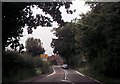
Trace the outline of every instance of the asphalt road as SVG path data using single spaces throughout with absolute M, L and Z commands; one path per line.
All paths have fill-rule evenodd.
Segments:
M 75 70 L 69 69 L 63 69 L 58 66 L 54 66 L 52 67 L 54 71 L 52 74 L 46 75 L 46 76 L 32 81 L 32 82 L 36 82 L 41 84 L 41 83 L 56 84 L 102 84 L 94 80 L 87 77 Z

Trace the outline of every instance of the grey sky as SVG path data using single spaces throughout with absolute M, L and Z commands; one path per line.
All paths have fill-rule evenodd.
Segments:
M 24 37 L 21 38 L 20 43 L 23 43 L 25 46 L 25 40 L 26 42 L 27 38 L 32 37 L 40 39 L 43 43 L 43 47 L 45 48 L 46 52 L 45 53 L 49 55 L 52 55 L 53 54 L 53 50 L 50 46 L 50 44 L 52 40 L 52 38 L 56 38 L 55 37 L 51 31 L 49 30 L 51 30 L 55 27 L 57 27 L 57 23 L 54 22 L 53 25 L 53 27 L 40 27 L 40 26 L 36 29 L 32 32 L 34 33 L 28 35 L 27 32 L 26 28 L 24 28 L 24 32 L 23 33 Z M 61 9 L 60 9 L 62 13 L 62 17 L 64 21 L 69 21 L 69 22 L 75 18 L 78 17 L 76 18 L 80 18 L 79 15 L 79 14 L 84 13 L 85 13 L 90 10 L 89 6 L 85 5 L 85 2 L 84 1 L 76 0 L 74 1 L 73 2 L 73 6 L 72 4 L 70 9 L 76 9 L 76 12 L 73 14 L 67 14 L 65 9 L 63 8 L 65 7 L 61 7 Z M 43 10 L 38 9 L 34 9 L 33 11 L 34 15 L 37 14 L 42 13 L 40 14 L 45 14 L 41 11 Z M 47 16 L 51 17 L 48 15 L 47 15 Z

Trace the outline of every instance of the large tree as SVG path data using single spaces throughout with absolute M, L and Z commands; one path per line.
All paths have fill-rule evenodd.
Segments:
M 56 37 L 57 35 L 58 39 L 53 40 L 52 44 L 54 48 L 54 52 L 57 52 L 58 50 L 58 53 L 67 58 L 74 57 L 76 57 L 75 55 L 83 54 L 87 62 L 90 66 L 89 66 L 92 72 L 96 72 L 98 74 L 116 77 L 118 76 L 119 77 L 120 75 L 119 73 L 120 67 L 120 45 L 120 7 L 120 2 L 116 3 L 90 3 L 92 10 L 87 13 L 88 14 L 83 14 L 82 13 L 81 18 L 73 27 L 71 22 L 68 27 L 68 25 L 56 29 Z M 75 33 L 70 32 L 71 29 L 76 31 L 75 32 Z M 69 61 L 77 61 L 73 59 Z M 73 54 L 74 52 L 74 55 L 72 56 L 69 55 Z M 75 41 L 72 39 L 73 37 L 75 40 Z M 71 41 L 71 40 L 74 42 L 73 44 Z M 75 47 L 72 49 L 73 45 Z M 67 38 L 68 37 L 70 38 Z
M 120 9 L 120 2 L 116 3 L 96 3 L 90 4 L 92 8 L 92 10 L 88 13 L 84 15 L 82 15 L 81 19 L 78 23 L 82 25 L 79 25 L 79 31 L 81 34 L 79 41 L 80 43 L 81 41 L 81 45 L 78 46 L 80 46 L 82 45 L 81 49 L 86 53 L 87 53 L 87 61 L 88 61 L 90 65 L 92 65 L 94 70 L 104 75 L 119 76 L 120 64 L 120 53 L 119 55 L 120 49 L 120 29 Z
M 55 32 L 54 35 L 55 33 L 56 37 L 59 37 L 57 39 L 53 39 L 51 45 L 54 49 L 53 53 L 57 53 L 61 55 L 66 61 L 68 63 L 71 65 L 70 63 L 72 63 L 69 61 L 73 61 L 71 60 L 73 56 L 74 58 L 75 52 L 75 32 L 74 25 L 75 27 L 74 23 L 70 23 L 66 22 L 65 25 L 66 26 L 56 28 L 55 30 L 54 28 Z
M 26 46 L 25 44 L 26 50 L 26 51 L 30 53 L 35 56 L 38 55 L 43 54 L 45 52 L 45 48 L 44 50 L 43 45 L 40 39 L 35 39 L 32 37 L 33 38 L 28 38 L 26 41 Z
M 2 38 L 3 51 L 5 47 L 6 46 L 11 45 L 11 48 L 14 49 L 21 44 L 19 44 L 20 37 L 22 37 L 23 28 L 26 26 L 28 27 L 27 30 L 28 30 L 28 34 L 31 34 L 32 32 L 33 27 L 35 30 L 37 27 L 38 26 L 51 26 L 51 23 L 56 20 L 59 25 L 63 25 L 64 23 L 64 22 L 61 15 L 60 8 L 61 6 L 65 6 L 65 10 L 66 9 L 68 13 L 72 13 L 71 9 L 70 11 L 69 9 L 71 2 L 40 2 L 42 3 L 38 2 L 33 2 L 35 3 L 31 2 L 3 2 L 2 5 L 2 28 L 3 26 L 2 32 L 3 36 L 2 34 L 3 40 Z M 40 14 L 35 17 L 32 15 L 33 13 L 32 9 L 31 11 L 32 6 L 34 8 L 36 6 L 41 9 L 47 14 L 52 15 L 50 16 L 54 19 L 52 20 L 48 17 L 46 17 Z
M 51 45 L 54 49 L 53 53 L 57 53 L 61 55 L 65 60 L 65 62 L 69 64 L 70 67 L 74 68 L 78 67 L 82 67 L 84 63 L 83 54 L 82 55 L 83 51 L 81 48 L 81 44 L 79 40 L 79 34 L 80 36 L 79 28 L 78 28 L 80 24 L 76 22 L 78 21 L 75 19 L 73 20 L 71 21 L 73 22 L 66 22 L 64 26 L 60 27 L 54 29 L 56 37 L 58 37 L 57 39 L 53 39 Z

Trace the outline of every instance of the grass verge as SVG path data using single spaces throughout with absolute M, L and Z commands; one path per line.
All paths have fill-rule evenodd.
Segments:
M 79 68 L 78 71 L 83 74 L 88 76 L 101 82 L 104 84 L 120 84 L 120 78 L 113 78 L 104 76 L 100 74 L 96 74 L 89 71 L 89 69 L 85 68 Z

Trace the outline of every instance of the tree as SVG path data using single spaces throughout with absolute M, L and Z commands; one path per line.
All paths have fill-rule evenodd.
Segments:
M 3 30 L 2 28 L 3 43 L 2 41 L 3 45 L 2 43 L 3 50 L 9 45 L 11 45 L 11 48 L 14 49 L 20 45 L 19 43 L 20 37 L 24 36 L 22 35 L 23 29 L 26 26 L 28 26 L 27 31 L 28 29 L 28 34 L 31 34 L 32 32 L 33 27 L 35 30 L 37 27 L 38 26 L 51 26 L 51 23 L 56 20 L 59 25 L 63 25 L 64 23 L 63 19 L 62 18 L 60 10 L 59 10 L 61 6 L 65 6 L 65 8 L 69 14 L 70 9 L 69 11 L 69 9 L 71 2 L 40 2 L 42 3 L 38 2 L 10 2 L 12 3 L 7 2 L 3 2 L 2 5 L 2 24 Z M 53 19 L 52 21 L 49 17 L 46 17 L 42 15 L 36 15 L 36 19 L 33 15 L 32 16 L 33 12 L 31 9 L 32 7 L 34 8 L 36 6 L 41 9 L 47 14 L 51 15 Z
M 39 55 L 44 53 L 45 51 L 43 47 L 40 39 L 35 39 L 32 37 L 33 38 L 28 38 L 26 42 L 26 48 L 27 52 L 32 53 L 33 56 Z
M 74 25 L 75 27 L 74 23 L 70 23 L 66 22 L 65 25 L 66 26 L 56 28 L 55 30 L 54 28 L 55 32 L 54 34 L 59 38 L 57 39 L 53 39 L 51 45 L 54 49 L 53 53 L 57 53 L 60 54 L 64 59 L 65 57 L 66 62 L 70 65 L 73 65 L 69 63 L 71 62 L 69 61 L 73 60 L 70 58 L 75 55 L 75 34 Z
M 91 7 L 93 9 L 86 14 L 81 14 L 81 19 L 80 19 L 75 23 L 74 24 L 70 23 L 56 29 L 54 30 L 56 31 L 55 34 L 58 38 L 59 39 L 53 39 L 52 43 L 53 49 L 54 47 L 54 52 L 58 52 L 59 54 L 67 59 L 68 63 L 75 65 L 77 63 L 81 63 L 84 65 L 82 58 L 84 57 L 87 63 L 90 70 L 95 73 L 107 76 L 118 77 L 120 77 L 119 71 L 120 69 L 120 46 L 120 24 L 120 2 L 116 3 L 89 3 L 89 4 Z
M 92 10 L 88 13 L 84 15 L 80 15 L 83 17 L 79 20 L 79 22 L 77 23 L 82 24 L 78 26 L 81 34 L 79 41 L 80 43 L 81 41 L 81 49 L 85 52 L 87 53 L 86 59 L 87 57 L 87 62 L 91 65 L 94 70 L 96 71 L 92 70 L 93 71 L 104 75 L 111 76 L 119 76 L 120 64 L 120 56 L 119 54 L 120 50 L 120 37 L 120 23 L 119 25 L 120 19 L 120 4 L 119 2 L 117 3 L 93 3 L 91 4 Z

